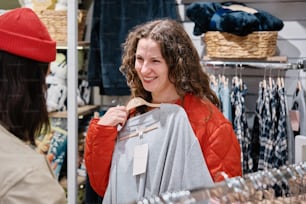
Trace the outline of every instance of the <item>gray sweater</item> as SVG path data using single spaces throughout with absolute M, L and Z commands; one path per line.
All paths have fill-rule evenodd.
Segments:
M 184 109 L 177 105 L 173 104 L 161 104 L 161 107 L 129 119 L 124 127 L 120 130 L 113 155 L 109 183 L 102 203 L 112 204 L 117 204 L 133 202 L 142 198 L 161 194 L 161 193 L 179 190 L 187 190 L 203 187 L 210 187 L 214 184 L 207 167 L 198 141 L 194 133 Z M 148 152 L 146 170 L 144 173 L 133 176 L 133 165 L 134 151 L 135 147 L 144 144 L 148 144 Z

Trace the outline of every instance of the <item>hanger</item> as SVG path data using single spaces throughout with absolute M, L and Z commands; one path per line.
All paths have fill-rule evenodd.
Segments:
M 160 104 L 152 103 L 148 102 L 142 98 L 140 97 L 134 97 L 127 103 L 126 107 L 127 111 L 129 111 L 137 107 L 144 105 L 151 107 L 160 107 Z M 153 130 L 159 127 L 158 126 L 157 124 L 156 124 L 154 124 L 148 127 L 139 129 L 135 132 L 128 135 L 124 136 L 119 139 L 119 141 L 125 140 L 132 137 L 138 136 L 142 136 L 143 133 Z
M 140 97 L 135 97 L 131 99 L 126 106 L 126 109 L 129 111 L 137 107 L 144 105 L 151 107 L 160 107 L 160 104 L 152 103 L 148 102 L 142 98 Z
M 119 141 L 122 141 L 133 137 L 140 136 L 140 137 L 144 135 L 142 134 L 153 130 L 158 128 L 159 126 L 158 124 L 154 124 L 152 125 L 151 125 L 145 128 L 141 128 L 135 132 L 131 133 L 120 138 Z

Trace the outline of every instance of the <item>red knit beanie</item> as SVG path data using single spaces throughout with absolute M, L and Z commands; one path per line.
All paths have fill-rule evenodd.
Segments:
M 52 40 L 46 27 L 41 21 L 37 15 L 29 8 L 17 8 L 0 15 L 0 50 L 1 50 L 20 56 L 43 62 L 51 62 L 55 60 L 56 54 L 56 42 Z

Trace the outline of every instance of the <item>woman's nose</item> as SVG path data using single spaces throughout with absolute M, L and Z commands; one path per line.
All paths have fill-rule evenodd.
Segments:
M 141 69 L 141 73 L 148 73 L 150 70 L 150 66 L 148 62 L 144 62 L 142 65 Z

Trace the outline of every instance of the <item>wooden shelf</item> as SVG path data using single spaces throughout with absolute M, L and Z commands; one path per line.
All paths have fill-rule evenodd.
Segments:
M 80 189 L 80 185 L 85 185 L 86 183 L 86 177 L 80 176 L 78 174 L 77 179 L 78 186 Z M 63 178 L 59 181 L 59 182 L 61 186 L 65 189 L 67 189 L 67 178 L 65 177 Z
M 93 113 L 94 111 L 99 110 L 100 106 L 98 105 L 86 105 L 84 106 L 78 107 L 77 113 L 79 117 L 80 116 L 81 116 Z M 60 111 L 58 112 L 51 112 L 49 113 L 49 117 L 60 118 L 67 118 L 67 111 Z
M 78 44 L 77 49 L 79 50 L 88 49 L 90 44 L 88 41 L 79 41 Z M 67 44 L 67 42 L 57 42 L 56 49 L 60 49 L 64 50 L 68 49 Z

